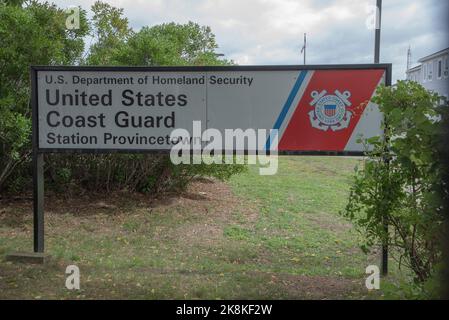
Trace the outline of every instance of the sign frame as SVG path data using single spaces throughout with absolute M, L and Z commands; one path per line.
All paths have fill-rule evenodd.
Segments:
M 385 86 L 391 86 L 392 72 L 392 64 L 340 64 L 336 65 L 266 65 L 244 66 L 190 66 L 168 67 L 158 67 L 102 66 L 31 66 L 31 72 L 32 96 L 31 103 L 33 118 L 33 149 L 40 153 L 85 153 L 90 154 L 113 153 L 123 153 L 127 154 L 134 153 L 161 154 L 166 154 L 170 153 L 170 149 L 129 149 L 122 148 L 118 149 L 110 148 L 106 149 L 100 148 L 39 148 L 39 141 L 38 101 L 37 82 L 37 71 L 109 71 L 128 72 L 132 71 L 143 72 L 204 72 L 249 71 L 292 71 L 315 70 L 364 70 L 368 69 L 381 70 L 385 70 Z M 321 155 L 342 156 L 362 156 L 365 152 L 353 151 L 287 151 L 278 151 L 278 155 L 310 155 L 317 156 Z
M 365 69 L 385 70 L 385 86 L 391 86 L 392 78 L 392 63 L 388 64 L 342 64 L 334 65 L 330 64 L 322 65 L 265 65 L 243 66 L 182 66 L 172 67 L 154 66 L 150 67 L 142 66 L 133 67 L 129 66 L 54 66 L 34 65 L 30 67 L 31 87 L 32 135 L 32 155 L 33 177 L 33 242 L 34 252 L 38 254 L 44 254 L 44 154 L 57 153 L 94 154 L 115 153 L 121 153 L 130 154 L 134 153 L 159 154 L 169 154 L 171 149 L 117 149 L 47 148 L 39 148 L 38 90 L 37 89 L 38 80 L 37 76 L 39 71 L 101 71 L 128 72 L 132 71 L 147 72 L 203 72 L 236 71 L 292 71 L 315 70 L 367 70 Z M 351 151 L 279 151 L 278 155 L 345 156 L 363 156 L 365 152 Z

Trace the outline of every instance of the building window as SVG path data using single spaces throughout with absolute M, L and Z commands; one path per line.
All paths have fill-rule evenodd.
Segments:
M 438 65 L 437 69 L 438 67 L 437 73 L 438 79 L 441 79 L 442 77 L 442 70 L 443 72 L 442 67 L 443 67 L 442 64 L 442 59 L 441 59 L 439 60 L 438 61 Z
M 444 59 L 444 68 L 443 73 L 445 78 L 447 78 L 449 75 L 449 63 L 448 59 L 449 57 L 447 54 L 446 57 Z
M 428 80 L 431 81 L 432 81 L 433 75 L 433 62 L 429 62 L 428 65 Z
M 427 64 L 423 64 L 423 81 L 424 83 L 427 82 Z

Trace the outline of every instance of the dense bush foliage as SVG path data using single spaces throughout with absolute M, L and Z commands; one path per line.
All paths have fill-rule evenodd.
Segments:
M 375 146 L 373 150 L 368 152 L 363 168 L 358 169 L 350 195 L 349 202 L 343 214 L 353 220 L 363 233 L 365 240 L 364 250 L 380 243 L 388 243 L 391 253 L 400 263 L 409 267 L 415 273 L 417 282 L 422 283 L 434 275 L 437 265 L 442 262 L 443 228 L 445 219 L 444 202 L 448 195 L 446 186 L 441 178 L 444 172 L 442 153 L 443 129 L 442 120 L 447 119 L 448 109 L 447 105 L 441 105 L 441 98 L 414 82 L 400 81 L 395 87 L 380 87 L 374 100 L 384 114 L 384 126 L 385 136 L 372 138 L 366 141 Z M 383 226 L 384 222 L 388 224 L 388 232 Z
M 246 167 L 235 165 L 173 165 L 167 155 L 121 154 L 77 155 L 75 162 L 73 155 L 54 154 L 47 156 L 47 181 L 64 192 L 80 192 L 84 190 L 103 191 L 123 190 L 156 193 L 184 189 L 193 178 L 206 176 L 224 180 L 228 179 L 234 174 L 240 173 Z
M 31 0 L 23 8 L 20 1 L 9 1 L 0 3 L 0 144 L 0 190 L 10 189 L 19 190 L 21 185 L 25 186 L 30 179 L 29 170 L 31 142 L 31 111 L 29 106 L 30 94 L 29 67 L 34 64 L 76 64 L 84 49 L 83 37 L 88 33 L 88 27 L 85 17 L 85 12 L 81 10 L 80 29 L 76 30 L 66 30 L 65 24 L 66 14 L 55 6 L 46 3 L 42 4 Z
M 203 27 L 191 22 L 183 25 L 172 23 L 143 28 L 137 33 L 129 27 L 127 18 L 123 16 L 123 10 L 99 1 L 92 6 L 93 17 L 90 22 L 86 18 L 86 12 L 81 9 L 80 28 L 76 30 L 67 30 L 65 24 L 68 14 L 54 5 L 32 1 L 0 1 L 0 192 L 16 192 L 24 190 L 31 185 L 31 127 L 29 65 L 72 65 L 77 64 L 100 65 L 217 65 L 230 64 L 227 60 L 218 59 L 214 51 L 217 47 L 214 36 L 209 27 Z M 49 187 L 59 191 L 79 190 L 113 190 L 122 189 L 153 193 L 185 187 L 192 178 L 198 176 L 210 176 L 225 179 L 243 170 L 244 166 L 232 165 L 213 165 L 173 166 L 166 155 L 129 155 L 119 154 L 97 155 L 78 155 L 54 154 L 46 156 L 45 174 Z M 84 49 L 84 40 L 87 35 L 93 36 L 94 41 L 90 48 Z

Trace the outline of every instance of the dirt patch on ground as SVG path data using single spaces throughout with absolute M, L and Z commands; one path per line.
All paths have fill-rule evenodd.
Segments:
M 346 221 L 341 218 L 325 213 L 306 213 L 307 220 L 311 222 L 321 228 L 329 230 L 336 233 L 346 232 L 353 228 L 351 223 Z
M 223 239 L 223 227 L 230 223 L 238 223 L 234 215 L 237 211 L 246 222 L 252 225 L 258 220 L 258 207 L 234 195 L 229 185 L 220 181 L 202 178 L 193 182 L 186 191 L 178 194 L 166 194 L 158 198 L 143 194 L 120 192 L 85 195 L 66 199 L 62 196 L 50 193 L 45 199 L 45 215 L 46 233 L 50 235 L 71 232 L 80 228 L 91 232 L 104 234 L 121 229 L 123 223 L 135 217 L 137 227 L 146 226 L 146 217 L 150 218 L 152 214 L 163 214 L 167 220 L 172 220 L 175 224 L 158 227 L 154 235 L 154 239 L 182 239 L 183 242 L 195 245 L 200 243 L 206 246 L 211 246 Z M 0 199 L 0 225 L 8 227 L 8 232 L 32 232 L 32 201 L 29 197 L 20 199 Z M 186 223 L 175 223 L 187 219 Z
M 180 207 L 187 206 L 190 208 L 195 208 L 199 214 L 209 212 L 211 208 L 225 216 L 229 210 L 222 210 L 241 205 L 243 210 L 248 211 L 243 200 L 234 196 L 229 186 L 223 182 L 203 178 L 193 182 L 185 192 L 167 194 L 157 197 L 139 193 L 117 192 L 107 193 L 98 193 L 80 196 L 76 196 L 66 199 L 63 195 L 53 194 L 46 195 L 45 202 L 45 211 L 47 215 L 70 214 L 76 216 L 104 214 L 115 215 L 126 214 L 133 209 L 139 208 L 152 209 L 159 209 L 168 211 L 174 207 Z M 27 221 L 26 217 L 32 218 L 32 198 L 28 197 L 18 198 L 0 198 L 0 222 L 15 226 L 19 225 Z M 251 210 L 252 219 L 254 220 L 257 216 L 256 212 Z
M 258 215 L 258 208 L 233 194 L 229 186 L 223 182 L 202 179 L 193 183 L 187 191 L 172 201 L 169 205 L 152 204 L 162 210 L 167 214 L 173 214 L 173 211 L 182 210 L 182 208 L 189 208 L 190 216 L 194 221 L 168 229 L 164 236 L 171 238 L 181 238 L 186 242 L 193 244 L 200 243 L 205 246 L 211 246 L 215 243 L 223 239 L 223 229 L 225 225 L 232 223 L 238 223 L 234 215 L 237 211 L 244 218 L 246 223 L 253 224 L 257 221 Z

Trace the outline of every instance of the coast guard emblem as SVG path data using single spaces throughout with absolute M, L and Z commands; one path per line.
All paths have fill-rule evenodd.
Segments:
M 309 112 L 309 116 L 312 127 L 320 130 L 327 131 L 329 128 L 333 131 L 339 131 L 348 128 L 353 113 L 345 109 L 351 106 L 349 99 L 352 94 L 348 91 L 341 92 L 336 90 L 334 94 L 327 95 L 327 90 L 320 91 L 322 92 L 314 91 L 310 94 L 313 99 L 309 104 L 315 109 Z

